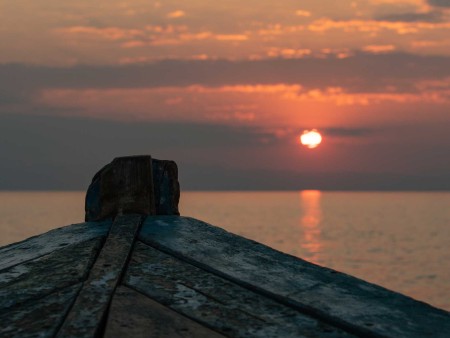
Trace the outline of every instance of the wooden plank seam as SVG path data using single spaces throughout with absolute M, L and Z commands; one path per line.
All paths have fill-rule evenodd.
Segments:
M 314 332 L 320 337 L 347 338 L 354 336 L 328 325 L 274 300 L 251 291 L 225 279 L 151 247 L 138 240 L 133 251 L 133 258 L 128 267 L 122 285 L 134 290 L 164 305 L 172 310 L 222 334 L 238 337 L 311 337 Z M 126 319 L 114 312 L 117 321 L 125 321 Z
M 312 264 L 292 256 L 284 254 L 258 243 L 229 233 L 222 229 L 188 217 L 157 216 L 147 218 L 140 232 L 138 240 L 159 250 L 211 273 L 218 275 L 235 283 L 319 319 L 324 322 L 354 334 L 365 337 L 449 337 L 450 327 L 450 317 L 448 312 L 434 308 L 429 305 L 350 276 Z
M 75 300 L 73 305 L 70 311 L 56 337 L 100 337 L 103 333 L 110 304 L 116 288 L 119 284 L 125 270 L 132 251 L 135 240 L 142 222 L 142 215 L 132 214 L 118 215 L 114 221 L 110 231 L 88 276 Z
M 349 325 L 338 318 L 330 316 L 326 313 L 315 309 L 309 306 L 297 302 L 293 302 L 285 297 L 279 295 L 258 287 L 250 283 L 243 281 L 221 271 L 199 262 L 195 260 L 180 254 L 178 252 L 156 242 L 152 241 L 147 239 L 142 240 L 145 244 L 157 250 L 181 260 L 204 271 L 225 279 L 250 291 L 266 297 L 300 312 L 301 313 L 321 321 L 326 324 L 349 333 L 352 334 L 369 338 L 388 338 L 366 330 L 362 331 L 357 327 Z
M 139 240 L 155 249 L 179 259 L 187 263 L 197 267 L 209 273 L 214 274 L 251 291 L 274 300 L 282 304 L 321 321 L 326 324 L 347 332 L 354 335 L 370 338 L 386 338 L 388 337 L 374 332 L 369 329 L 350 324 L 346 322 L 342 319 L 310 306 L 271 291 L 240 278 L 238 278 L 224 271 L 219 268 L 201 261 L 178 250 L 170 247 L 160 242 L 158 236 L 149 236 L 147 230 L 149 229 L 148 225 L 156 219 L 152 218 L 147 220 L 144 224 L 138 239 Z M 179 233 L 171 233 L 170 240 L 183 240 L 183 235 Z M 180 218 L 179 221 L 188 221 L 190 218 Z M 202 225 L 207 226 L 206 223 L 199 221 Z M 211 226 L 210 230 L 219 229 Z M 186 230 L 188 224 L 183 224 L 186 226 L 182 229 Z M 205 230 L 198 228 L 197 231 Z M 179 249 L 182 247 L 175 246 Z M 253 243 L 250 239 L 249 243 Z M 164 227 L 165 230 L 169 228 Z
M 78 289 L 75 296 L 72 300 L 70 306 L 69 306 L 64 318 L 61 322 L 56 331 L 56 333 L 59 333 L 62 328 L 63 324 L 64 326 L 65 321 L 72 310 L 77 299 L 85 283 L 89 276 L 90 272 L 90 270 L 87 274 L 86 278 L 81 284 L 81 285 Z M 91 271 L 93 268 L 107 240 L 109 233 L 111 230 L 114 219 L 112 219 L 111 222 L 111 226 L 109 230 L 107 235 L 103 240 L 95 258 L 93 263 L 90 268 Z M 108 308 L 109 310 L 109 305 Z
M 104 337 L 107 327 L 108 323 L 108 319 L 110 312 L 112 303 L 117 290 L 122 284 L 123 279 L 128 268 L 130 260 L 131 260 L 135 245 L 137 241 L 138 236 L 143 223 L 146 217 L 141 215 L 141 218 L 133 239 L 133 241 L 130 246 L 129 252 L 124 264 L 119 275 L 117 283 L 112 293 L 101 323 L 99 328 L 98 337 Z

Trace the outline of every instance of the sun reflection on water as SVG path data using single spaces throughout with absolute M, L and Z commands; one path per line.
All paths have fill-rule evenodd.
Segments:
M 300 221 L 300 226 L 303 232 L 303 234 L 300 245 L 306 255 L 304 258 L 314 263 L 319 264 L 319 257 L 323 245 L 321 238 L 322 226 L 321 228 L 322 213 L 320 199 L 321 201 L 321 192 L 317 190 L 305 190 L 300 192 L 300 202 L 302 211 Z

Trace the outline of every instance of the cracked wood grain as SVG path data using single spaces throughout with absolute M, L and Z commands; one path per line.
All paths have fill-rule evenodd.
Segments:
M 122 215 L 116 217 L 103 247 L 97 259 L 74 304 L 61 329 L 58 334 L 59 337 L 94 337 L 101 333 L 111 299 L 118 284 L 132 248 L 135 236 L 140 225 L 142 216 L 138 215 Z
M 104 337 L 109 338 L 135 337 L 136 338 L 144 337 L 163 338 L 167 337 L 176 338 L 186 337 L 205 338 L 219 338 L 224 336 L 205 327 L 196 322 L 191 320 L 147 297 L 142 294 L 121 285 L 117 290 L 113 298 Z
M 19 305 L 31 299 L 35 299 L 40 298 L 55 291 L 77 283 L 80 283 L 85 280 L 103 242 L 103 237 L 75 244 L 74 244 L 36 259 L 10 268 L 0 272 L 0 313 L 8 312 L 10 307 Z
M 354 336 L 334 327 L 325 324 L 292 308 L 277 302 L 272 299 L 251 291 L 220 277 L 201 269 L 137 241 L 124 279 L 124 284 L 184 315 L 227 336 L 236 337 L 298 337 L 349 338 Z
M 33 338 L 35 337 L 46 338 L 54 337 L 58 329 L 62 323 L 71 305 L 75 298 L 77 293 L 81 287 L 81 283 L 65 288 L 40 299 L 31 301 L 21 305 L 12 308 L 0 315 L 0 336 L 11 338 Z
M 365 337 L 450 337 L 450 313 L 345 274 L 315 265 L 292 256 L 277 251 L 258 243 L 227 232 L 219 228 L 191 218 L 171 216 L 149 216 L 144 223 L 138 239 L 145 243 L 250 289 L 270 297 L 318 318 L 323 321 Z
M 89 222 L 71 225 L 52 230 L 44 234 L 32 237 L 23 241 L 0 248 L 0 270 L 6 269 L 18 264 L 43 256 L 52 252 L 66 247 L 70 245 L 78 243 L 95 238 L 106 236 L 112 223 L 111 219 L 100 222 Z

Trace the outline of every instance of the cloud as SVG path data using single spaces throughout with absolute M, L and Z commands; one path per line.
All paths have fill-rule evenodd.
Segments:
M 305 26 L 303 25 L 290 25 L 288 26 L 277 23 L 278 24 L 270 24 L 266 25 L 262 28 L 261 28 L 256 31 L 256 35 L 260 36 L 264 38 L 272 38 L 278 36 L 278 37 L 284 35 L 291 34 L 295 34 L 301 32 L 305 30 Z
M 361 147 L 359 141 L 385 132 L 383 130 L 354 127 L 330 128 L 324 129 L 325 142 L 321 151 L 313 154 L 305 152 L 296 144 L 288 144 L 288 140 L 295 136 L 296 131 L 292 130 L 280 137 L 275 133 L 252 127 L 233 127 L 210 124 L 149 122 L 132 122 L 128 123 L 81 118 L 65 118 L 25 115 L 0 115 L 0 151 L 3 163 L 0 167 L 0 189 L 78 189 L 85 190 L 95 172 L 115 157 L 137 154 L 149 154 L 157 158 L 174 160 L 178 163 L 182 190 L 195 189 L 329 189 L 374 189 L 381 190 L 404 189 L 450 189 L 450 181 L 448 177 L 448 143 L 425 144 L 427 134 L 436 135 L 437 130 L 427 130 L 420 126 L 419 131 L 424 139 L 415 147 L 388 139 L 386 143 L 375 144 L 369 147 Z M 437 165 L 442 171 L 420 172 L 405 172 L 399 169 L 424 162 L 429 169 Z M 333 148 L 331 139 L 343 139 L 357 138 L 358 142 L 352 142 L 347 145 L 340 143 Z M 423 160 L 429 149 L 433 149 L 428 162 Z M 359 170 L 362 163 L 373 171 Z M 394 130 L 397 140 L 402 137 L 400 132 Z
M 378 131 L 377 130 L 369 128 L 348 128 L 345 127 L 341 128 L 327 128 L 323 130 L 322 131 L 325 136 L 338 137 L 366 137 L 374 134 Z
M 427 0 L 427 3 L 432 6 L 441 7 L 450 7 L 450 0 Z
M 98 38 L 108 40 L 117 40 L 132 39 L 143 36 L 144 32 L 138 29 L 125 29 L 117 27 L 106 27 L 102 28 L 90 26 L 74 26 L 70 27 L 62 28 L 55 30 L 59 33 L 66 36 L 75 36 L 84 37 L 92 39 Z
M 227 124 L 244 124 L 265 125 L 285 123 L 299 124 L 299 106 L 302 110 L 323 111 L 367 110 L 386 109 L 390 105 L 409 107 L 423 104 L 435 108 L 450 102 L 450 57 L 422 57 L 398 53 L 377 54 L 355 53 L 354 56 L 342 59 L 335 57 L 320 59 L 311 58 L 293 59 L 271 59 L 250 61 L 202 60 L 169 60 L 157 62 L 116 66 L 75 66 L 67 68 L 5 64 L 0 66 L 0 113 L 40 114 L 44 113 L 65 116 L 87 116 L 108 119 L 153 121 L 157 120 L 206 121 Z
M 177 10 L 172 12 L 171 12 L 167 14 L 167 17 L 173 19 L 184 17 L 187 14 L 183 11 L 181 10 Z
M 193 148 L 201 146 L 211 147 L 256 145 L 261 143 L 261 138 L 269 139 L 273 142 L 278 142 L 275 133 L 257 127 L 247 126 L 235 126 L 207 123 L 185 122 L 171 122 L 155 121 L 149 122 L 141 121 L 137 122 L 109 121 L 90 118 L 74 117 L 55 117 L 43 115 L 36 116 L 30 115 L 18 115 L 4 114 L 0 116 L 2 136 L 6 143 L 12 143 L 6 139 L 15 139 L 13 133 L 17 131 L 23 132 L 32 137 L 42 137 L 49 140 L 48 145 L 54 139 L 59 139 L 65 144 L 79 142 L 82 147 L 87 146 L 98 136 L 98 142 L 112 142 L 116 145 L 112 148 L 123 148 L 118 144 L 125 140 L 125 148 L 127 142 L 133 142 L 143 141 L 144 146 L 149 145 L 154 148 L 163 148 L 182 147 Z M 84 139 L 77 140 L 76 133 L 83 129 Z M 37 139 L 30 140 L 17 146 L 32 145 Z M 57 149 L 65 146 L 55 145 Z M 120 137 L 116 141 L 112 141 L 116 137 Z M 18 137 L 26 137 L 24 134 Z M 54 128 L 53 132 L 49 131 Z
M 380 21 L 397 22 L 409 22 L 407 23 L 422 22 L 437 23 L 445 21 L 445 17 L 441 11 L 433 11 L 418 13 L 415 12 L 409 13 L 391 14 L 377 17 L 376 20 Z
M 400 35 L 409 34 L 414 34 L 424 30 L 446 29 L 450 29 L 450 22 L 444 22 L 437 23 L 431 22 L 411 22 L 389 21 L 365 20 L 345 20 L 339 21 L 326 18 L 315 20 L 315 21 L 308 25 L 308 29 L 313 32 L 325 32 L 331 30 L 342 30 L 347 33 L 351 32 L 355 32 L 378 33 L 385 30 L 395 32 Z
M 270 57 L 280 58 L 291 59 L 301 58 L 312 54 L 312 50 L 304 48 L 299 49 L 287 48 L 281 48 L 273 47 L 268 49 L 267 55 Z
M 311 12 L 306 10 L 296 10 L 295 13 L 295 15 L 302 17 L 309 17 L 311 16 Z
M 257 84 L 255 85 L 234 85 L 230 86 L 210 87 L 199 86 L 197 85 L 186 88 L 187 91 L 201 93 L 221 92 L 222 93 L 252 93 L 273 94 L 277 94 L 279 93 L 288 95 L 298 93 L 301 91 L 302 87 L 298 84 L 294 85 L 276 84 L 266 85 Z
M 440 41 L 432 40 L 416 40 L 411 42 L 411 46 L 414 48 L 420 48 L 439 47 L 445 47 L 450 45 L 450 39 L 446 39 L 448 40 L 438 40 Z
M 281 123 L 292 118 L 295 107 L 314 104 L 324 104 L 330 107 L 359 106 L 370 106 L 382 104 L 407 104 L 418 103 L 441 104 L 450 103 L 450 81 L 439 81 L 417 82 L 414 93 L 400 92 L 395 88 L 387 88 L 382 92 L 371 92 L 351 93 L 340 87 L 326 87 L 322 89 L 307 89 L 298 84 L 274 84 L 209 86 L 193 85 L 185 87 L 171 87 L 112 89 L 46 89 L 41 91 L 34 103 L 45 107 L 67 109 L 80 111 L 77 115 L 128 120 L 133 119 L 148 120 L 191 121 L 219 121 L 228 123 L 247 122 L 253 121 L 259 125 L 266 125 L 274 122 L 273 109 L 277 105 L 277 122 Z
M 378 129 L 366 127 L 340 127 L 331 127 L 319 128 L 319 131 L 326 140 L 329 140 L 330 137 L 336 139 L 359 138 L 361 139 L 384 133 L 382 129 Z M 301 126 L 297 128 L 287 128 L 275 130 L 272 132 L 279 137 L 278 138 L 282 140 L 297 139 L 301 133 L 302 130 L 307 130 L 311 128 L 302 128 Z
M 370 3 L 377 5 L 387 4 L 396 5 L 400 4 L 405 5 L 405 4 L 419 6 L 422 4 L 422 0 L 369 0 Z
M 141 29 L 127 29 L 116 27 L 102 27 L 102 28 L 90 26 L 75 26 L 57 29 L 56 32 L 64 36 L 68 39 L 103 40 L 120 42 L 120 47 L 127 49 L 148 46 L 171 46 L 181 45 L 196 41 L 211 40 L 225 42 L 237 42 L 249 40 L 249 36 L 245 34 L 228 34 L 214 33 L 207 31 L 191 31 L 186 25 L 147 25 Z
M 22 113 L 38 107 L 49 109 L 61 116 L 80 116 L 127 121 L 137 120 L 146 121 L 172 121 L 220 123 L 230 125 L 281 126 L 288 124 L 299 126 L 303 118 L 314 117 L 307 111 L 318 111 L 331 110 L 330 117 L 349 110 L 359 110 L 370 111 L 369 115 L 377 116 L 377 110 L 400 105 L 411 110 L 412 105 L 427 105 L 431 107 L 450 103 L 450 80 L 422 81 L 414 84 L 414 92 L 403 92 L 394 87 L 386 87 L 383 91 L 373 92 L 350 92 L 340 87 L 326 87 L 322 89 L 309 89 L 297 84 L 273 84 L 208 86 L 196 85 L 177 87 L 131 88 L 54 89 L 42 89 L 31 102 L 14 111 Z M 7 105 L 0 108 L 0 112 L 9 112 L 11 108 Z M 414 114 L 420 115 L 414 107 Z M 324 120 L 318 116 L 315 120 Z
M 157 158 L 174 159 L 181 164 L 194 162 L 207 161 L 206 165 L 227 161 L 231 157 L 224 155 L 236 149 L 251 148 L 255 149 L 279 142 L 275 134 L 253 127 L 233 127 L 214 124 L 149 122 L 119 122 L 80 118 L 68 118 L 26 115 L 0 115 L 0 151 L 4 164 L 0 168 L 0 189 L 50 189 L 54 188 L 65 189 L 78 189 L 86 187 L 93 174 L 106 163 L 116 156 L 135 154 L 151 154 Z M 196 181 L 201 181 L 201 175 L 197 175 Z
M 380 53 L 384 53 L 391 52 L 395 50 L 395 46 L 393 45 L 370 45 L 363 47 L 363 51 L 376 54 Z
M 217 34 L 219 35 L 215 35 L 215 39 L 219 41 L 243 41 L 248 40 L 248 36 L 244 34 Z
M 365 44 L 392 44 L 401 50 L 412 50 L 410 43 L 412 39 L 433 40 L 445 39 L 450 28 L 445 9 L 427 5 L 425 9 L 419 4 L 426 4 L 424 0 L 376 1 L 349 1 L 327 4 L 323 1 L 310 1 L 300 6 L 294 1 L 282 6 L 257 6 L 255 1 L 241 6 L 236 2 L 228 4 L 184 4 L 161 5 L 157 10 L 142 1 L 116 3 L 106 8 L 98 4 L 94 6 L 64 4 L 53 7 L 41 15 L 36 14 L 43 10 L 37 4 L 26 10 L 26 14 L 33 18 L 25 30 L 15 23 L 14 14 L 9 16 L 3 31 L 5 42 L 11 45 L 0 57 L 4 61 L 16 61 L 51 65 L 88 64 L 116 64 L 125 59 L 135 59 L 146 57 L 154 61 L 163 58 L 190 58 L 196 54 L 206 54 L 212 57 L 234 59 L 265 57 L 270 48 L 293 50 L 310 49 L 312 55 L 324 48 L 336 49 L 343 48 L 358 50 Z M 444 48 L 422 48 L 419 53 L 449 54 Z M 12 5 L 16 13 L 20 13 L 20 5 Z M 297 57 L 286 53 L 282 57 Z
M 196 85 L 208 87 L 249 85 L 300 84 L 308 89 L 334 87 L 342 87 L 348 92 L 361 92 L 384 91 L 387 85 L 398 85 L 401 91 L 414 89 L 413 83 L 424 79 L 444 79 L 450 76 L 450 57 L 432 56 L 421 56 L 399 53 L 391 53 L 374 55 L 366 53 L 355 53 L 355 55 L 344 59 L 333 57 L 321 59 L 312 58 L 290 59 L 271 59 L 248 61 L 206 60 L 168 60 L 144 64 L 128 64 L 117 66 L 89 66 L 81 65 L 64 68 L 59 67 L 31 66 L 16 64 L 0 64 L 0 92 L 19 93 L 40 90 L 47 88 L 60 89 L 91 89 L 181 87 Z

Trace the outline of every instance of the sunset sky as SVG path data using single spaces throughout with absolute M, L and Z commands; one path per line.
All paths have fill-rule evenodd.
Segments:
M 85 189 L 96 170 L 117 156 L 136 154 L 150 154 L 157 158 L 175 160 L 179 166 L 182 189 L 286 189 L 421 190 L 450 189 L 450 0 L 277 0 L 229 0 L 219 3 L 203 0 L 166 1 L 0 0 L 0 189 Z M 313 150 L 300 145 L 299 137 L 305 129 L 317 129 L 323 136 L 322 144 Z

